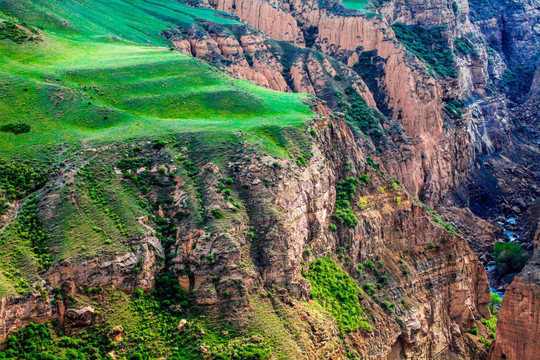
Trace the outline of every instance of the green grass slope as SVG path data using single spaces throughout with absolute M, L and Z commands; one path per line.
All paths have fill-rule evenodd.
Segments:
M 266 124 L 301 126 L 312 114 L 303 102 L 305 95 L 278 93 L 260 88 L 248 82 L 228 78 L 211 67 L 187 56 L 169 51 L 160 33 L 169 26 L 184 26 L 198 20 L 229 23 L 234 21 L 215 11 L 191 8 L 173 0 L 161 1 L 75 1 L 4 1 L 0 2 L 0 21 L 41 28 L 41 41 L 31 41 L 20 44 L 7 39 L 0 41 L 0 125 L 23 123 L 31 126 L 31 132 L 16 135 L 7 132 L 0 138 L 1 157 L 26 157 L 59 143 L 99 142 L 178 132 L 208 130 L 234 132 Z

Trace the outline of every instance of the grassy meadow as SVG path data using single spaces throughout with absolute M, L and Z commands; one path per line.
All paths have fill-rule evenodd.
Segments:
M 185 55 L 170 51 L 160 32 L 174 26 L 188 26 L 198 19 L 215 22 L 232 23 L 236 22 L 213 10 L 191 8 L 175 1 L 61 1 L 4 1 L 0 2 L 0 19 L 22 25 L 34 26 L 41 31 L 41 40 L 19 44 L 9 40 L 0 40 L 0 125 L 18 123 L 30 124 L 31 132 L 16 135 L 7 132 L 0 139 L 1 157 L 31 157 L 59 144 L 97 143 L 153 135 L 198 131 L 236 132 L 242 130 L 247 132 L 259 126 L 284 125 L 301 126 L 312 116 L 308 106 L 304 105 L 305 95 L 280 93 L 260 88 L 252 83 L 226 77 L 211 66 Z

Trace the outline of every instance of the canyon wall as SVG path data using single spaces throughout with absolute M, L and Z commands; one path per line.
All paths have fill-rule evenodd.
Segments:
M 374 145 L 370 145 L 364 149 L 380 161 L 388 172 L 399 178 L 412 193 L 429 203 L 440 203 L 448 192 L 459 187 L 478 154 L 496 151 L 496 144 L 493 139 L 507 126 L 505 122 L 504 97 L 486 95 L 490 73 L 502 73 L 500 55 L 489 56 L 485 48 L 478 46 L 478 56 L 457 57 L 458 79 L 442 79 L 434 77 L 423 64 L 400 45 L 388 23 L 397 21 L 409 24 L 426 26 L 447 25 L 452 31 L 445 32 L 451 45 L 458 38 L 470 33 L 483 35 L 471 24 L 468 15 L 469 9 L 465 1 L 455 13 L 450 1 L 433 5 L 404 2 L 387 2 L 378 10 L 384 17 L 371 16 L 344 9 L 338 2 L 294 1 L 268 1 L 276 11 L 284 11 L 297 20 L 314 49 L 329 55 L 351 67 L 355 65 L 363 54 L 374 50 L 377 64 L 373 70 L 372 81 L 368 86 L 378 109 L 398 122 L 410 140 L 403 144 L 392 140 L 392 150 L 373 152 Z M 228 11 L 267 34 L 271 33 L 279 40 L 287 40 L 287 33 L 268 23 L 261 25 L 252 12 L 247 11 L 233 0 L 215 0 L 209 3 L 219 10 Z M 452 98 L 473 98 L 461 121 L 450 120 L 443 114 L 443 105 Z
M 51 303 L 53 287 L 57 285 L 76 298 L 80 287 L 115 286 L 128 291 L 153 285 L 147 282 L 165 266 L 157 260 L 163 252 L 173 254 L 171 270 L 178 276 L 179 284 L 187 290 L 205 313 L 228 317 L 232 324 L 242 324 L 243 314 L 255 311 L 256 299 L 271 289 L 274 305 L 296 316 L 306 313 L 306 305 L 312 301 L 310 282 L 304 277 L 305 264 L 325 256 L 334 257 L 359 284 L 378 281 L 376 277 L 385 274 L 384 290 L 377 290 L 379 297 L 364 296 L 360 304 L 370 315 L 371 331 L 358 330 L 341 336 L 332 332 L 334 320 L 325 313 L 304 317 L 296 339 L 298 346 L 309 351 L 294 353 L 295 358 L 317 359 L 331 352 L 335 359 L 345 359 L 344 344 L 364 358 L 381 359 L 453 357 L 461 359 L 487 357 L 485 351 L 465 334 L 482 318 L 489 317 L 489 287 L 485 272 L 465 241 L 435 222 L 419 203 L 393 181 L 368 165 L 348 126 L 321 103 L 313 105 L 320 116 L 310 126 L 310 136 L 314 136 L 310 157 L 306 165 L 254 152 L 247 143 L 239 155 L 228 159 L 225 166 L 218 166 L 210 159 L 199 161 L 200 171 L 197 177 L 206 211 L 230 209 L 232 204 L 216 190 L 222 178 L 232 178 L 232 196 L 241 202 L 241 211 L 224 219 L 210 217 L 210 222 L 203 226 L 194 221 L 181 221 L 170 216 L 176 227 L 174 243 L 170 249 L 162 249 L 152 235 L 156 228 L 151 218 L 141 219 L 149 232 L 136 254 L 129 253 L 112 259 L 68 259 L 52 268 L 44 275 L 43 292 L 36 292 L 28 299 L 4 299 L 0 305 L 0 333 L 3 338 L 12 331 L 30 322 L 40 322 L 56 318 L 68 328 L 73 320 L 79 325 L 93 316 L 94 309 L 74 309 L 69 296 Z M 335 232 L 329 230 L 329 223 L 333 221 L 338 184 L 347 178 L 361 178 L 367 174 L 369 181 L 357 186 L 358 192 L 351 203 L 351 210 L 359 220 L 353 227 L 338 224 Z M 166 209 L 156 209 L 155 217 L 166 217 L 179 211 L 189 195 L 189 181 L 179 176 L 169 195 L 175 201 Z M 163 152 L 145 154 L 168 167 L 180 165 L 169 163 Z M 357 265 L 370 261 L 376 263 L 378 275 L 368 270 L 362 273 Z M 57 189 L 51 188 L 43 195 L 44 203 L 55 201 Z M 197 151 L 181 150 L 190 159 L 203 159 Z M 384 308 L 385 303 L 399 304 L 392 313 Z M 113 148 L 101 150 L 110 153 L 127 150 Z M 311 327 L 322 328 L 314 337 Z M 148 197 L 152 197 L 156 189 L 150 188 Z M 320 316 L 325 318 L 325 326 L 320 325 Z
M 540 331 L 540 221 L 540 215 L 536 214 L 538 221 L 538 230 L 535 236 L 534 243 L 535 253 L 519 276 L 516 276 L 504 296 L 496 331 L 496 340 L 490 350 L 489 359 L 505 359 L 510 360 L 533 359 L 540 354 L 540 345 L 538 338 Z

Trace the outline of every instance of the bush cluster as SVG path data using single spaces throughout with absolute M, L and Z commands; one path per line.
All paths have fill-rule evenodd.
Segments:
M 22 210 L 19 215 L 16 231 L 21 238 L 25 239 L 31 243 L 33 252 L 34 252 L 41 270 L 46 270 L 52 263 L 52 258 L 49 252 L 48 241 L 48 237 L 43 228 L 42 222 L 41 221 L 37 214 L 37 205 L 40 200 L 39 196 L 32 196 L 24 205 Z
M 21 134 L 30 132 L 31 128 L 30 125 L 22 123 L 8 123 L 10 124 L 2 125 L 0 128 L 0 132 L 12 133 L 16 135 L 20 135 Z
M 437 74 L 445 78 L 457 78 L 457 73 L 454 64 L 452 51 L 447 41 L 442 35 L 443 27 L 437 27 L 430 29 L 419 26 L 406 25 L 402 23 L 395 23 L 392 27 L 398 40 L 411 52 L 424 62 L 426 66 Z
M 363 293 L 359 286 L 336 262 L 329 258 L 325 257 L 314 261 L 309 265 L 309 269 L 305 275 L 311 283 L 313 296 L 336 320 L 343 331 L 356 331 L 359 329 L 370 331 L 371 327 L 364 317 L 363 310 L 359 303 Z
M 498 273 L 502 275 L 509 273 L 520 272 L 527 262 L 527 258 L 524 254 L 523 249 L 521 244 L 508 242 L 509 243 L 495 243 L 493 255 L 495 259 L 496 268 Z
M 464 37 L 460 37 L 455 39 L 454 45 L 456 50 L 457 50 L 461 53 L 466 56 L 468 55 L 472 55 L 477 57 L 479 55 L 477 51 L 472 43 L 468 38 Z
M 346 224 L 351 227 L 353 227 L 358 223 L 358 219 L 352 210 L 351 205 L 353 199 L 356 193 L 356 188 L 358 184 L 358 180 L 352 177 L 348 177 L 348 178 L 339 182 L 336 191 L 336 199 L 334 216 L 336 217 L 340 224 Z
M 460 99 L 456 100 L 452 100 L 447 103 L 443 108 L 446 114 L 452 118 L 462 119 L 463 115 L 463 113 L 462 109 L 465 107 L 465 103 Z
M 3 197 L 9 200 L 21 199 L 30 193 L 37 190 L 45 185 L 46 181 L 46 176 L 36 171 L 25 164 L 15 162 L 8 164 L 0 162 L 0 197 Z
M 346 122 L 355 128 L 359 129 L 363 133 L 372 137 L 375 141 L 383 135 L 380 129 L 379 121 L 374 115 L 373 111 L 367 104 L 357 91 L 350 87 L 345 89 L 346 101 L 340 101 L 338 104 L 342 112 L 346 115 L 345 118 Z

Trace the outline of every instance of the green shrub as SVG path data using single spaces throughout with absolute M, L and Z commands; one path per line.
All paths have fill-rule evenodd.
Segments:
M 496 316 L 494 315 L 493 314 L 489 320 L 485 319 L 482 319 L 482 323 L 489 329 L 490 333 L 495 331 L 496 325 L 498 320 Z M 492 338 L 494 339 L 495 337 L 493 336 Z
M 366 160 L 367 164 L 375 170 L 378 171 L 380 171 L 380 165 L 374 161 L 371 157 L 367 157 Z
M 359 179 L 361 184 L 366 187 L 370 185 L 370 179 L 369 175 L 365 174 L 362 174 Z
M 345 89 L 346 101 L 339 101 L 338 105 L 340 109 L 345 115 L 345 121 L 351 126 L 359 130 L 363 133 L 370 136 L 375 140 L 381 135 L 379 122 L 375 115 L 373 110 L 369 107 L 365 101 L 357 91 L 352 88 Z
M 36 171 L 30 167 L 24 164 L 15 162 L 7 164 L 0 162 L 0 198 L 4 197 L 8 200 L 22 199 L 31 192 L 38 190 L 45 185 L 47 179 L 44 175 Z
M 212 215 L 217 219 L 222 219 L 226 216 L 219 210 L 217 209 L 212 209 L 211 212 Z
M 29 125 L 22 123 L 9 123 L 11 124 L 7 124 L 0 127 L 0 132 L 5 132 L 12 133 L 16 135 L 20 135 L 21 134 L 30 132 L 31 128 Z
M 337 192 L 336 197 L 335 210 L 334 215 L 341 224 L 346 224 L 351 227 L 353 227 L 358 223 L 358 219 L 354 214 L 351 207 L 351 203 L 356 193 L 356 187 L 358 184 L 358 180 L 352 177 L 348 177 L 348 178 L 339 182 L 335 192 Z
M 253 55 L 248 53 L 245 53 L 244 56 L 246 60 L 247 61 L 249 66 L 252 67 L 254 63 L 253 60 Z
M 153 291 L 153 295 L 165 305 L 167 305 L 172 302 L 182 304 L 183 306 L 187 306 L 191 305 L 192 301 L 188 296 L 185 290 L 179 285 L 178 278 L 173 272 L 169 271 L 163 274 L 163 275 L 155 277 L 155 287 Z
M 117 167 L 122 170 L 131 170 L 133 171 L 138 169 L 138 168 L 151 166 L 153 162 L 152 159 L 148 158 L 125 158 L 127 159 L 122 159 L 118 161 Z
M 305 155 L 301 155 L 297 158 L 296 163 L 299 167 L 307 166 L 308 163 L 312 156 L 312 154 L 303 154 Z
M 524 254 L 523 249 L 521 244 L 508 242 L 509 243 L 495 243 L 493 255 L 495 259 L 496 268 L 498 273 L 502 275 L 507 273 L 518 272 L 526 265 L 527 258 Z
M 364 318 L 363 310 L 359 303 L 360 299 L 363 294 L 359 286 L 336 262 L 329 258 L 325 257 L 314 261 L 309 264 L 309 268 L 306 275 L 311 284 L 313 297 L 321 304 L 321 306 L 333 316 L 343 331 L 355 331 L 359 329 L 370 331 L 371 327 Z
M 162 149 L 166 146 L 165 142 L 161 140 L 157 140 L 157 139 L 152 141 L 152 145 L 153 149 L 158 150 L 158 151 Z
M 489 306 L 491 312 L 493 313 L 495 310 L 495 306 L 501 306 L 502 302 L 502 300 L 500 296 L 495 292 L 491 292 L 491 300 L 488 306 Z
M 372 295 L 375 291 L 375 289 L 371 283 L 365 283 L 363 287 L 366 292 L 368 295 Z
M 446 114 L 452 118 L 458 119 L 462 119 L 463 117 L 463 113 L 462 108 L 466 107 L 465 106 L 465 103 L 460 99 L 456 100 L 452 100 L 447 103 L 443 108 Z
M 473 335 L 476 335 L 477 337 L 478 333 L 478 327 L 476 324 L 475 328 L 472 329 L 467 332 Z
M 512 70 L 508 69 L 506 69 L 503 74 L 502 79 L 501 79 L 503 83 L 510 85 L 516 85 L 518 81 L 518 77 L 517 76 Z
M 477 57 L 479 55 L 474 46 L 471 42 L 467 37 L 460 37 L 455 39 L 454 45 L 456 49 L 464 55 L 466 56 L 468 55 L 472 55 Z
M 400 23 L 395 23 L 392 27 L 399 41 L 411 52 L 424 62 L 426 66 L 437 74 L 445 78 L 457 78 L 457 72 L 454 66 L 453 56 L 449 44 L 442 35 L 443 27 L 435 27 L 430 29 L 414 25 L 407 25 Z
M 336 232 L 337 230 L 337 226 L 335 224 L 331 223 L 328 225 L 328 229 L 333 232 Z
M 383 308 L 388 311 L 393 313 L 395 310 L 395 305 L 397 305 L 393 302 L 391 303 L 387 301 L 384 301 L 382 305 Z

